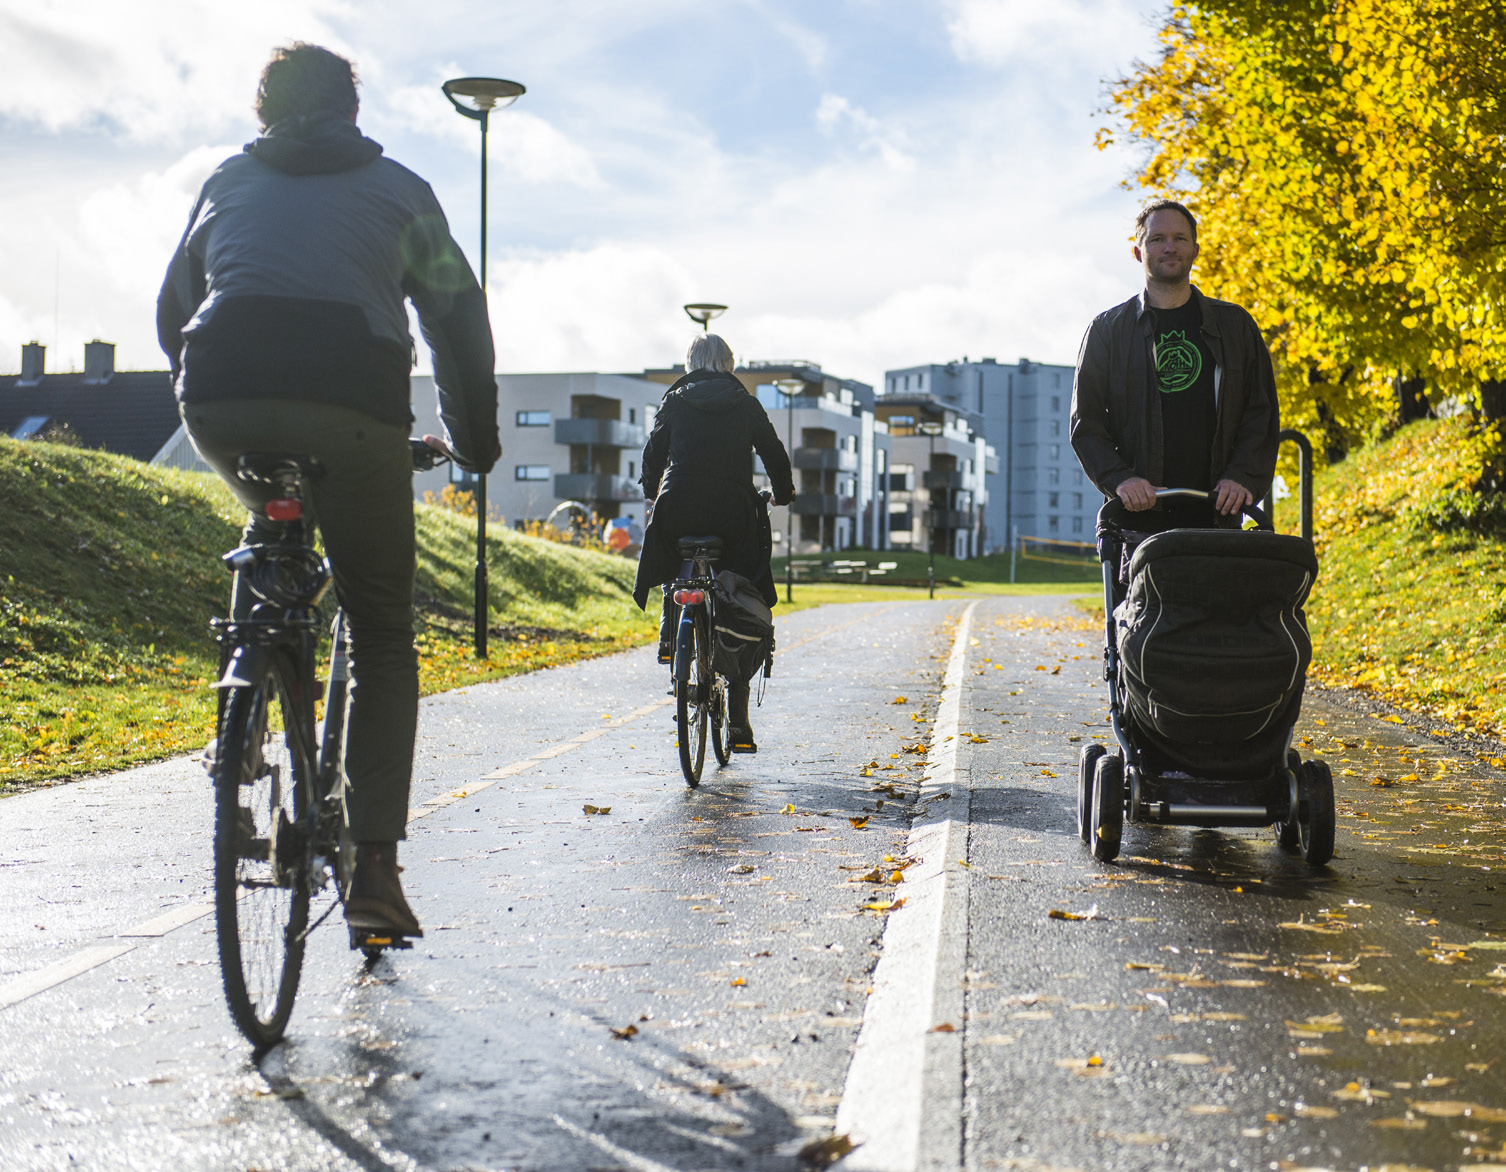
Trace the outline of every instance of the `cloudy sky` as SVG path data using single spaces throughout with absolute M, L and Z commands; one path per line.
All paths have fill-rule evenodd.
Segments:
M 1137 161 L 1127 149 L 1093 149 L 1106 82 L 1155 52 L 1160 0 L 370 0 L 135 0 L 0 0 L 0 372 L 17 371 L 22 342 L 47 343 L 49 370 L 78 368 L 86 339 L 116 341 L 118 369 L 161 369 L 152 312 L 162 272 L 203 178 L 257 132 L 251 107 L 257 73 L 273 44 L 312 39 L 351 56 L 362 76 L 361 128 L 432 183 L 473 266 L 478 244 L 479 130 L 449 107 L 438 86 L 447 76 L 497 75 L 526 83 L 527 96 L 492 120 L 489 284 L 500 371 L 633 370 L 681 356 L 691 330 L 680 304 L 704 299 L 732 306 L 718 326 L 742 357 L 814 359 L 832 373 L 876 383 L 884 369 L 969 355 L 1071 363 L 1088 318 L 1137 288 L 1127 229 L 1140 196 L 1119 186 Z

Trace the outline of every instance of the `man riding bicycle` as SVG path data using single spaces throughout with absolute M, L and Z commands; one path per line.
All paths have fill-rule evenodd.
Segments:
M 313 504 L 350 633 L 349 826 L 358 851 L 345 912 L 351 927 L 401 936 L 423 936 L 400 883 L 395 846 L 404 837 L 417 720 L 418 678 L 413 632 L 415 549 L 411 477 L 409 381 L 413 352 L 403 300 L 412 300 L 432 355 L 447 446 L 460 466 L 484 474 L 499 458 L 493 347 L 485 300 L 429 186 L 357 130 L 357 79 L 347 59 L 302 42 L 276 50 L 261 76 L 256 108 L 263 135 L 219 166 L 203 187 L 158 299 L 158 339 L 171 360 L 180 412 L 196 448 L 252 512 L 245 537 L 248 544 L 273 536 L 273 526 L 260 511 L 271 491 L 237 479 L 237 460 L 247 452 L 287 453 L 314 461 Z M 231 612 L 246 618 L 253 600 L 238 586 Z

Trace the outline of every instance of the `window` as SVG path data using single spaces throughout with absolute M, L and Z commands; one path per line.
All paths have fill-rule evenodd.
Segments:
M 1061 455 L 1061 446 L 1057 444 L 1048 445 L 1049 454 L 1049 458 L 1053 460 L 1059 460 Z
M 1060 413 L 1060 403 L 1061 401 L 1059 396 L 1051 396 L 1051 410 L 1056 413 Z
M 1079 516 L 1072 518 L 1072 531 L 1079 534 L 1083 532 L 1083 518 Z
M 1081 492 L 1073 493 L 1073 506 L 1077 509 L 1082 509 L 1083 505 L 1083 495 Z
M 1053 484 L 1059 484 L 1060 480 L 1060 468 L 1052 466 L 1047 469 L 1047 475 L 1048 483 Z
M 551 415 L 549 411 L 524 411 L 520 410 L 515 413 L 515 425 L 519 427 L 547 427 L 551 421 Z
M 635 461 L 629 461 L 627 475 L 629 479 L 633 479 L 635 476 Z M 1080 493 L 1079 495 L 1078 503 L 1080 507 Z
M 550 467 L 546 465 L 516 465 L 515 470 L 515 481 L 544 481 L 550 478 Z
M 636 424 L 636 408 L 629 408 L 629 424 Z
M 1051 432 L 1052 436 L 1060 436 L 1061 432 L 1061 421 L 1057 419 L 1052 420 Z
M 1059 497 L 1061 495 L 1057 492 L 1050 492 L 1048 495 L 1048 507 L 1053 508 L 1059 507 Z
M 1059 517 L 1052 515 L 1048 517 L 1048 532 L 1054 534 L 1059 532 Z
M 1080 468 L 1073 471 L 1073 483 L 1080 486 L 1083 482 L 1083 473 Z

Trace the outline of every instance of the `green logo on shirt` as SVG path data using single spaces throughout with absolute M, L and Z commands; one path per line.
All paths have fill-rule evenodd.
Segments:
M 1202 356 L 1197 346 L 1186 339 L 1183 331 L 1168 331 L 1160 336 L 1157 348 L 1157 365 L 1158 389 L 1163 393 L 1174 393 L 1186 390 L 1195 384 L 1201 372 Z

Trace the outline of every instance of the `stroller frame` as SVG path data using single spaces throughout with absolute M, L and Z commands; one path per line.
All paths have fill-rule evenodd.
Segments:
M 1098 860 L 1110 863 L 1119 853 L 1124 823 L 1210 827 L 1272 827 L 1278 846 L 1288 850 L 1299 847 L 1310 867 L 1323 866 L 1332 858 L 1335 816 L 1332 774 L 1326 763 L 1315 759 L 1305 761 L 1291 748 L 1292 728 L 1287 729 L 1283 751 L 1274 757 L 1265 776 L 1238 784 L 1229 778 L 1199 778 L 1178 770 L 1174 779 L 1152 766 L 1127 719 L 1115 611 L 1120 601 L 1119 564 L 1127 546 L 1110 516 L 1124 507 L 1111 498 L 1099 513 L 1098 544 L 1103 576 L 1105 616 L 1104 677 L 1108 685 L 1110 722 L 1118 753 L 1095 741 L 1081 749 L 1078 783 L 1078 826 L 1080 838 Z M 1185 497 L 1206 499 L 1209 494 L 1198 489 L 1157 489 L 1157 498 Z M 1242 512 L 1255 521 L 1258 530 L 1275 531 L 1261 510 L 1247 505 Z M 1242 789 L 1240 802 L 1221 801 L 1231 788 Z

